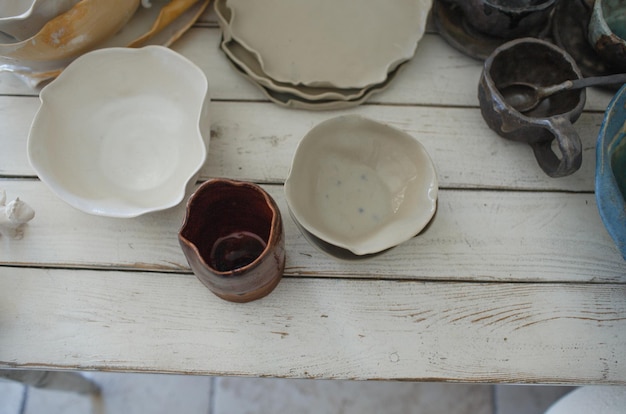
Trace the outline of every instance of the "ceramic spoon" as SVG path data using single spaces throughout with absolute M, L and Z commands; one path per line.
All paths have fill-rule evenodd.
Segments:
M 556 85 L 542 87 L 531 83 L 521 82 L 512 82 L 499 89 L 506 102 L 508 103 L 520 112 L 527 112 L 535 108 L 544 99 L 552 95 L 563 91 L 579 89 L 585 88 L 589 86 L 602 85 L 617 84 L 626 82 L 626 73 L 604 76 L 590 77 L 573 80 L 568 80 Z

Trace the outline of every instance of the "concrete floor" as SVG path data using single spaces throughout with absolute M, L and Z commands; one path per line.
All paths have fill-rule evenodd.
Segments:
M 39 389 L 8 381 L 0 381 L 0 414 L 99 414 L 118 413 L 131 414 L 166 413 L 189 414 L 278 413 L 321 414 L 325 413 L 358 414 L 378 413 L 455 414 L 540 414 L 563 395 L 571 391 L 574 387 L 544 386 L 492 385 L 393 382 L 340 381 L 183 376 L 171 375 L 103 373 L 82 373 L 100 385 L 102 392 L 99 397 Z

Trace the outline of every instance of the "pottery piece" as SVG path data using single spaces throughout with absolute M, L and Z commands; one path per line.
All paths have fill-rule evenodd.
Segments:
M 605 113 L 598 136 L 596 151 L 596 168 L 595 195 L 600 215 L 605 226 L 625 260 L 626 258 L 626 108 L 626 86 L 623 86 L 614 96 Z
M 157 16 L 149 30 L 148 30 L 140 36 L 128 44 L 128 47 L 140 47 L 153 36 L 157 34 L 170 24 L 181 16 L 195 4 L 198 3 L 198 0 L 170 0 L 161 5 Z M 150 9 L 156 6 L 151 4 L 149 8 Z
M 228 59 L 229 62 L 238 73 L 257 87 L 263 94 L 267 98 L 272 102 L 280 106 L 292 109 L 296 109 L 318 111 L 346 109 L 358 106 L 367 100 L 373 95 L 383 91 L 388 88 L 391 83 L 406 66 L 407 62 L 401 64 L 389 74 L 385 82 L 364 89 L 353 98 L 347 99 L 325 99 L 315 100 L 307 99 L 293 93 L 275 91 L 269 88 L 264 86 L 248 75 L 246 71 L 234 60 Z
M 35 34 L 50 20 L 60 14 L 64 13 L 80 0 L 5 0 L 0 3 L 0 32 L 4 33 L 19 41 L 27 39 L 31 37 Z
M 225 179 L 213 179 L 204 183 L 193 193 L 188 202 L 184 222 L 179 232 L 179 242 L 192 270 L 199 280 L 217 296 L 230 302 L 247 302 L 262 298 L 272 292 L 282 278 L 285 264 L 284 230 L 280 210 L 270 195 L 257 185 L 247 182 Z
M 63 200 L 74 207 L 91 214 L 113 217 L 131 217 L 175 206 L 183 200 L 188 186 L 194 183 L 206 159 L 210 131 L 208 112 L 208 84 L 204 73 L 192 62 L 170 49 L 159 46 L 148 46 L 140 49 L 124 48 L 108 48 L 87 53 L 70 64 L 59 77 L 43 88 L 40 94 L 41 104 L 32 124 L 27 145 L 29 161 L 42 181 Z
M 586 99 L 585 89 L 567 91 L 551 96 L 530 112 L 521 113 L 508 103 L 500 89 L 512 82 L 525 82 L 543 86 L 557 84 L 563 81 L 582 78 L 581 73 L 571 56 L 557 46 L 539 39 L 523 38 L 510 41 L 497 48 L 485 61 L 479 84 L 478 93 L 482 116 L 489 127 L 505 138 L 530 144 L 539 165 L 545 173 L 552 177 L 559 177 L 572 174 L 579 169 L 582 161 L 582 147 L 579 135 L 572 125 L 582 113 Z M 553 148 L 553 141 L 558 147 L 558 155 Z
M 0 45 L 0 65 L 9 65 L 17 67 L 34 68 L 40 71 L 57 69 L 67 63 L 72 59 L 90 50 L 97 44 L 105 40 L 121 29 L 131 18 L 139 6 L 141 0 L 81 0 L 66 12 L 59 15 L 48 21 L 39 32 L 32 37 L 23 41 L 7 43 L 5 38 Z
M 556 7 L 552 21 L 552 36 L 554 43 L 570 54 L 576 62 L 584 76 L 597 76 L 606 75 L 619 72 L 619 70 L 608 65 L 595 51 L 588 40 L 588 23 L 590 20 L 592 8 L 588 0 L 569 0 L 559 2 Z M 607 85 L 602 88 L 615 91 L 620 88 L 613 85 Z
M 255 54 L 247 49 L 233 38 L 229 33 L 230 10 L 225 5 L 225 0 L 215 0 L 214 7 L 222 32 L 223 39 L 220 45 L 221 50 L 226 54 L 228 59 L 232 61 L 254 81 L 258 83 L 264 87 L 276 92 L 282 92 L 300 97 L 307 100 L 350 100 L 360 98 L 365 92 L 366 88 L 353 88 L 351 89 L 339 88 L 312 87 L 304 85 L 297 85 L 276 81 L 265 74 Z
M 235 40 L 255 54 L 265 74 L 278 82 L 319 87 L 348 88 L 362 88 L 385 81 L 387 74 L 401 63 L 413 58 L 418 42 L 423 36 L 432 0 L 401 1 L 392 7 L 384 0 L 355 1 L 351 0 L 326 0 L 315 2 L 283 0 L 246 1 L 236 0 L 226 0 L 226 6 L 231 10 L 230 33 Z
M 201 0 L 196 2 L 162 29 L 158 20 L 165 14 L 164 9 L 172 2 L 168 1 L 153 1 L 150 8 L 141 7 L 137 10 L 129 22 L 120 30 L 103 42 L 95 46 L 93 50 L 112 47 L 141 47 L 151 45 L 169 46 L 190 28 L 210 3 L 210 0 Z M 40 70 L 36 67 L 27 67 L 5 64 L 0 66 L 0 70 L 12 72 L 32 88 L 36 88 L 41 84 L 58 76 L 67 64 L 63 64 L 59 69 L 49 70 Z
M 333 118 L 319 124 L 306 134 L 297 147 L 285 185 L 285 194 L 290 211 L 297 223 L 313 235 L 327 243 L 361 256 L 382 252 L 414 237 L 428 224 L 435 212 L 438 189 L 436 173 L 430 157 L 425 149 L 416 139 L 402 131 L 360 116 L 352 115 Z
M 275 81 L 264 74 L 261 67 L 254 54 L 234 40 L 221 43 L 221 48 L 230 60 L 239 66 L 253 81 L 274 92 L 290 94 L 306 100 L 317 101 L 341 100 L 343 101 L 357 99 L 365 94 L 367 88 L 357 89 L 347 89 L 316 87 L 312 87 L 301 85 L 294 85 Z
M 34 218 L 35 214 L 34 210 L 29 205 L 18 198 L 7 203 L 6 200 L 6 193 L 4 190 L 0 190 L 0 237 L 3 236 L 14 239 L 21 239 L 23 236 L 25 224 Z
M 538 30 L 546 27 L 557 0 L 439 0 L 447 3 L 457 5 L 463 11 L 464 21 L 479 32 L 504 39 L 511 39 L 530 36 Z
M 497 47 L 510 40 L 510 38 L 494 36 L 480 31 L 472 26 L 468 21 L 461 6 L 455 2 L 440 0 L 434 1 L 432 14 L 434 23 L 437 30 L 447 43 L 464 54 L 479 60 L 485 60 Z M 527 33 L 529 37 L 546 38 L 550 33 L 550 26 L 549 22 L 545 22 L 544 24 L 529 28 Z
M 626 3 L 622 0 L 595 0 L 588 28 L 588 37 L 590 43 L 599 56 L 610 65 L 621 71 L 626 71 Z

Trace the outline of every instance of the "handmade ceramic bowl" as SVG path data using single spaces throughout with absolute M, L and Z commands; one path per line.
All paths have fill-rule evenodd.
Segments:
M 159 9 L 158 14 L 154 20 L 152 25 L 149 30 L 148 30 L 136 39 L 129 43 L 128 47 L 139 47 L 144 46 L 149 39 L 156 35 L 182 16 L 189 10 L 201 3 L 209 4 L 205 0 L 204 2 L 197 0 L 171 0 L 164 4 L 152 4 L 147 9 L 148 11 L 153 8 Z
M 442 1 L 458 5 L 463 11 L 466 23 L 482 33 L 502 38 L 511 39 L 521 37 L 530 36 L 546 26 L 549 22 L 550 15 L 558 0 L 517 0 L 513 1 L 507 0 L 442 0 Z
M 599 132 L 596 150 L 596 168 L 595 195 L 600 215 L 604 224 L 624 258 L 626 259 L 626 127 L 626 86 L 623 86 L 614 96 L 607 109 Z
M 589 42 L 601 58 L 610 65 L 621 71 L 626 71 L 626 3 L 622 0 L 595 0 L 588 28 L 588 34 Z
M 589 23 L 593 9 L 594 0 L 570 0 L 568 1 L 560 1 L 555 8 L 554 15 L 552 19 L 551 32 L 554 43 L 569 53 L 578 65 L 584 77 L 607 75 L 620 72 L 606 63 L 598 54 L 592 46 L 588 38 Z M 613 85 L 604 85 L 602 88 L 615 92 L 620 88 Z
M 428 224 L 435 212 L 438 188 L 435 168 L 425 148 L 413 137 L 392 127 L 358 116 L 353 115 L 334 118 L 315 126 L 301 141 L 296 150 L 289 175 L 285 183 L 285 192 L 288 205 L 293 216 L 301 226 L 317 238 L 340 248 L 346 249 L 357 255 L 368 255 L 386 250 L 414 237 Z
M 58 15 L 67 11 L 80 0 L 9 0 L 0 2 L 0 31 L 11 36 L 17 40 L 24 40 L 32 36 L 36 33 L 50 20 Z
M 188 30 L 208 6 L 210 0 L 194 0 L 192 5 L 188 8 L 188 0 L 173 0 L 166 2 L 153 2 L 150 7 L 139 7 L 130 20 L 118 31 L 104 41 L 93 46 L 91 50 L 115 47 L 141 47 L 151 45 L 169 46 Z M 48 81 L 58 76 L 71 60 L 65 60 L 52 65 L 56 69 L 48 69 L 51 65 L 47 62 L 30 67 L 14 65 L 16 62 L 0 65 L 0 70 L 10 71 L 20 78 L 32 88 L 36 88 L 43 82 Z
M 274 289 L 282 278 L 286 259 L 284 230 L 280 210 L 271 196 L 259 186 L 252 183 L 222 178 L 216 178 L 203 183 L 193 194 L 188 201 L 184 223 L 179 232 L 179 242 L 191 268 L 200 281 L 216 295 L 222 299 L 234 302 L 247 302 L 264 297 Z
M 90 52 L 73 61 L 60 76 L 41 90 L 41 106 L 34 119 L 28 140 L 28 154 L 30 162 L 42 181 L 67 203 L 87 213 L 115 217 L 131 217 L 171 207 L 180 203 L 184 197 L 188 183 L 193 183 L 205 161 L 209 136 L 208 101 L 208 85 L 204 73 L 190 61 L 170 49 L 159 46 L 148 46 L 140 49 L 112 48 Z
M 17 42 L 9 41 L 5 38 L 0 38 L 0 67 L 27 68 L 35 71 L 54 70 L 68 63 L 68 61 L 90 50 L 120 30 L 131 18 L 139 6 L 141 0 L 81 0 L 65 13 L 60 14 L 47 22 L 40 31 L 30 38 Z

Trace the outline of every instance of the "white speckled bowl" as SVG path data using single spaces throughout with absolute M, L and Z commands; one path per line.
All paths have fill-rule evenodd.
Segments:
M 103 49 L 85 54 L 74 61 L 53 81 L 40 92 L 41 106 L 34 119 L 28 140 L 28 157 L 39 177 L 61 198 L 74 207 L 91 214 L 114 217 L 131 217 L 175 206 L 183 200 L 188 185 L 193 183 L 206 159 L 209 135 L 208 102 L 208 82 L 203 72 L 194 64 L 174 51 L 161 46 L 148 46 L 140 49 L 122 48 Z
M 402 131 L 359 116 L 351 115 L 330 119 L 314 127 L 302 140 L 296 150 L 289 175 L 285 183 L 285 193 L 290 212 L 299 225 L 316 237 L 334 246 L 348 250 L 356 255 L 367 255 L 377 253 L 395 246 L 417 235 L 428 223 L 435 213 L 438 187 L 435 169 L 430 157 L 423 146 L 414 138 Z

